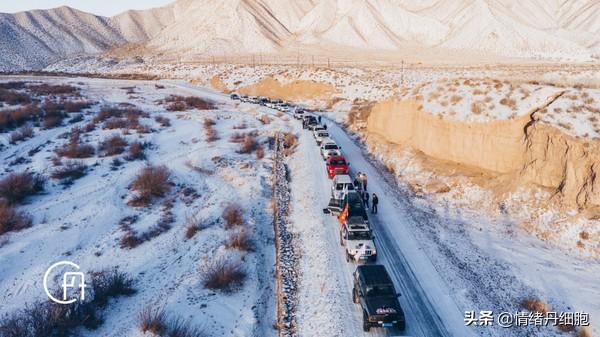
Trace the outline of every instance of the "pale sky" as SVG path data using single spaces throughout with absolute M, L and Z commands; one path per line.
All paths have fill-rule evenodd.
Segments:
M 129 9 L 142 9 L 162 6 L 175 0 L 2 0 L 0 3 L 0 12 L 9 13 L 34 9 L 46 9 L 53 8 L 65 5 L 87 12 L 107 16 L 118 14 Z

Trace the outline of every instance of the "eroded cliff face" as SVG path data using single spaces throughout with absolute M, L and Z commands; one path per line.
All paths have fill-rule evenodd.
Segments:
M 371 111 L 367 123 L 366 139 L 407 147 L 420 152 L 433 159 L 447 161 L 499 175 L 512 177 L 518 180 L 512 182 L 516 186 L 525 186 L 531 184 L 553 190 L 555 198 L 560 198 L 560 205 L 566 208 L 588 208 L 600 206 L 600 181 L 596 178 L 600 163 L 600 142 L 568 135 L 545 123 L 538 121 L 535 114 L 540 107 L 533 107 L 529 113 L 515 119 L 490 121 L 486 123 L 473 123 L 443 118 L 421 110 L 420 103 L 413 101 L 388 100 L 375 105 Z M 548 105 L 556 97 L 549 97 Z
M 579 208 L 600 207 L 600 182 L 597 178 L 600 162 L 600 142 L 596 140 L 586 140 L 570 136 L 544 123 L 534 122 L 526 131 L 523 153 L 524 153 L 521 176 L 524 180 L 538 185 L 555 189 L 558 196 L 569 206 L 575 206 Z

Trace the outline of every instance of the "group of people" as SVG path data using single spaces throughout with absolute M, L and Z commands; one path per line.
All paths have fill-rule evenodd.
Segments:
M 362 172 L 358 172 L 354 181 L 354 185 L 358 188 L 362 196 L 363 202 L 368 210 L 369 206 L 368 180 L 367 174 Z M 378 213 L 378 197 L 376 193 L 372 193 L 371 210 L 372 215 Z

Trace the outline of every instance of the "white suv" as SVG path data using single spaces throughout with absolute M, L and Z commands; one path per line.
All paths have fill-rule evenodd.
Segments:
M 345 225 L 340 227 L 340 245 L 345 246 L 346 254 L 346 259 L 349 263 L 351 261 L 358 262 L 366 262 L 368 261 L 375 262 L 377 258 L 377 251 L 374 243 L 371 229 L 362 222 L 362 218 L 360 217 L 355 221 L 350 218 Z
M 322 141 L 320 148 L 320 151 L 323 158 L 325 160 L 332 156 L 340 156 L 341 154 L 341 149 L 332 139 L 328 138 L 323 138 Z

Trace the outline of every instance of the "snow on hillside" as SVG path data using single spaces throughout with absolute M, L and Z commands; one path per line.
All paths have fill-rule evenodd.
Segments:
M 416 3 L 396 0 L 325 0 L 315 1 L 299 0 L 283 3 L 278 0 L 259 0 L 203 1 L 180 0 L 164 7 L 140 11 L 131 11 L 109 18 L 92 15 L 64 7 L 52 10 L 0 15 L 0 71 L 9 71 L 42 67 L 60 58 L 81 53 L 97 53 L 129 42 L 145 44 L 151 50 L 168 53 L 173 56 L 221 56 L 261 53 L 296 52 L 299 47 L 309 47 L 312 54 L 325 54 L 325 50 L 350 47 L 366 50 L 402 50 L 416 46 L 468 51 L 476 50 L 492 55 L 574 61 L 592 61 L 600 56 L 600 20 L 596 14 L 599 4 L 592 0 L 548 4 L 530 0 L 483 1 L 479 0 L 449 1 L 429 0 Z
M 286 122 L 275 115 L 249 106 L 236 107 L 222 100 L 221 95 L 205 90 L 201 97 L 217 102 L 217 110 L 196 110 L 169 112 L 161 101 L 170 95 L 198 95 L 198 90 L 189 90 L 184 83 L 101 80 L 90 79 L 12 78 L 7 80 L 25 80 L 32 83 L 67 84 L 77 87 L 84 98 L 98 103 L 80 113 L 72 113 L 57 127 L 47 129 L 32 123 L 33 137 L 11 143 L 12 132 L 4 130 L 0 135 L 3 158 L 0 165 L 2 179 L 13 172 L 28 170 L 42 175 L 47 179 L 43 193 L 29 197 L 18 209 L 33 216 L 33 227 L 0 235 L 0 317 L 45 298 L 41 286 L 42 274 L 52 263 L 66 259 L 77 262 L 87 272 L 116 267 L 132 276 L 137 294 L 110 302 L 104 313 L 105 323 L 95 331 L 81 330 L 81 336 L 143 336 L 138 327 L 138 314 L 145 306 L 164 308 L 167 314 L 191 319 L 212 336 L 275 336 L 272 325 L 275 320 L 273 271 L 274 257 L 270 180 L 272 169 L 268 140 L 276 130 L 287 130 Z M 137 175 L 149 164 L 166 166 L 171 173 L 171 190 L 145 208 L 127 205 L 136 194 L 129 189 Z M 203 266 L 220 258 L 241 265 L 247 276 L 243 285 L 229 293 L 203 287 Z M 132 129 L 108 127 L 109 120 L 93 122 L 101 107 L 120 106 L 128 109 L 135 106 L 144 112 L 139 119 L 127 117 L 128 123 L 140 123 Z M 96 154 L 88 158 L 55 160 L 55 151 L 71 141 L 74 128 L 81 128 L 80 141 L 96 149 Z M 102 142 L 113 136 L 121 136 L 128 144 L 143 143 L 146 160 L 132 160 L 130 146 L 126 145 L 124 153 L 106 154 Z M 253 133 L 265 153 L 240 154 L 240 143 L 231 141 L 237 134 Z M 83 177 L 68 181 L 49 178 L 72 161 L 87 166 Z M 237 203 L 243 211 L 243 225 L 229 229 L 222 217 L 224 207 Z M 247 232 L 252 243 L 248 252 L 231 245 L 233 236 L 239 232 Z M 209 140 L 206 119 L 213 119 L 217 139 Z M 129 231 L 144 239 L 129 246 L 125 238 Z M 265 114 L 270 115 L 270 124 L 265 125 L 257 119 Z M 197 227 L 197 232 L 189 229 L 192 224 Z M 0 111 L 15 108 L 3 106 Z

